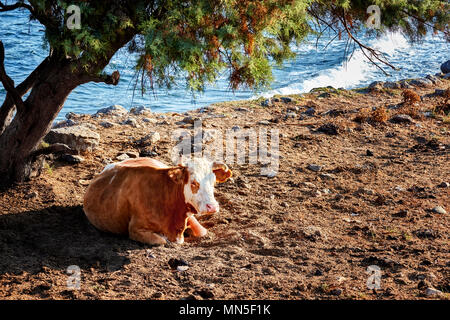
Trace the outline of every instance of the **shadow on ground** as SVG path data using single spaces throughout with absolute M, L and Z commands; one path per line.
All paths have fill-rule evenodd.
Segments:
M 83 269 L 93 268 L 110 271 L 118 270 L 130 262 L 126 256 L 126 250 L 141 249 L 142 245 L 122 237 L 103 233 L 94 228 L 87 220 L 81 206 L 62 207 L 58 206 L 52 206 L 39 211 L 30 211 L 14 214 L 0 215 L 0 275 L 7 274 L 19 274 L 23 272 L 34 273 L 42 271 L 42 267 L 64 270 L 70 265 L 77 265 Z

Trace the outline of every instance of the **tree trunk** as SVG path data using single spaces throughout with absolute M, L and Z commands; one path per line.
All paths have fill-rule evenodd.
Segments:
M 40 78 L 38 82 L 34 85 L 30 94 L 24 102 L 26 110 L 18 110 L 12 121 L 4 130 L 0 137 L 0 184 L 7 185 L 16 182 L 21 182 L 27 180 L 30 176 L 32 172 L 32 165 L 34 160 L 31 155 L 44 135 L 48 132 L 53 121 L 61 109 L 66 99 L 72 90 L 82 83 L 81 79 L 81 75 L 75 74 L 71 71 L 71 66 L 68 61 L 50 63 L 44 73 L 45 79 Z

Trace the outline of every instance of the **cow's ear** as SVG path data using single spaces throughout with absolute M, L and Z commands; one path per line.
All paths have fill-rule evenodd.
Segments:
M 171 179 L 175 182 L 177 183 L 184 184 L 188 182 L 189 177 L 189 173 L 186 167 L 178 166 L 179 167 L 172 168 L 168 170 L 168 174 Z
M 216 177 L 216 182 L 221 183 L 225 182 L 226 181 L 232 176 L 232 172 L 228 167 L 226 164 L 219 162 L 214 162 L 212 168 L 213 171 Z

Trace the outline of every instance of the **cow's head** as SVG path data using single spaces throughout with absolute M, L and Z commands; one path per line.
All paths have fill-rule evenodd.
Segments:
M 184 176 L 184 195 L 186 203 L 193 207 L 197 213 L 201 215 L 206 214 L 212 214 L 219 211 L 219 205 L 214 196 L 214 187 L 216 182 L 221 183 L 229 179 L 233 174 L 226 164 L 219 162 L 212 162 L 204 158 L 194 158 L 189 160 L 181 159 L 179 163 L 179 169 L 184 171 L 188 174 Z

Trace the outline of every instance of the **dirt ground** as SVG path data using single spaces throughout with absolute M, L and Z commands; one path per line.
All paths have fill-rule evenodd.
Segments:
M 220 213 L 199 220 L 210 231 L 206 237 L 198 239 L 187 234 L 185 243 L 154 247 L 138 243 L 123 237 L 97 231 L 85 218 L 82 207 L 83 196 L 89 182 L 109 162 L 123 151 L 144 152 L 135 141 L 153 131 L 159 132 L 161 140 L 150 146 L 156 158 L 168 163 L 171 150 L 176 143 L 171 137 L 173 129 L 193 126 L 176 124 L 187 115 L 171 113 L 150 116 L 154 121 L 144 122 L 142 117 L 136 117 L 139 127 L 117 124 L 107 129 L 100 126 L 99 121 L 120 122 L 121 118 L 109 116 L 98 119 L 86 115 L 77 120 L 95 125 L 101 137 L 101 144 L 93 153 L 83 155 L 84 161 L 75 165 L 49 159 L 41 175 L 33 180 L 0 192 L 0 299 L 450 299 L 449 214 L 431 211 L 438 205 L 450 212 L 450 167 L 449 163 L 450 123 L 448 115 L 431 114 L 408 123 L 394 123 L 390 121 L 354 121 L 370 107 L 388 107 L 388 119 L 402 110 L 391 107 L 402 102 L 402 90 L 385 90 L 370 92 L 363 90 L 333 90 L 325 88 L 312 93 L 273 102 L 273 106 L 263 107 L 260 101 L 246 101 L 217 104 L 207 109 L 192 111 L 188 115 L 202 118 L 203 127 L 224 130 L 234 127 L 280 129 L 280 167 L 276 177 L 260 176 L 261 164 L 229 164 L 234 174 L 232 180 L 216 186 L 216 198 L 222 207 Z M 436 88 L 447 89 L 450 81 L 444 80 L 435 88 L 413 88 L 423 98 L 418 107 L 422 111 L 429 111 L 444 103 L 444 97 L 432 94 Z M 381 271 L 380 289 L 367 289 L 367 267 L 377 265 Z M 67 268 L 73 264 L 81 268 L 81 289 L 69 289 Z M 185 271 L 179 271 L 168 265 L 171 258 L 184 260 L 190 267 Z M 433 288 L 442 292 L 434 295 L 427 288 Z

